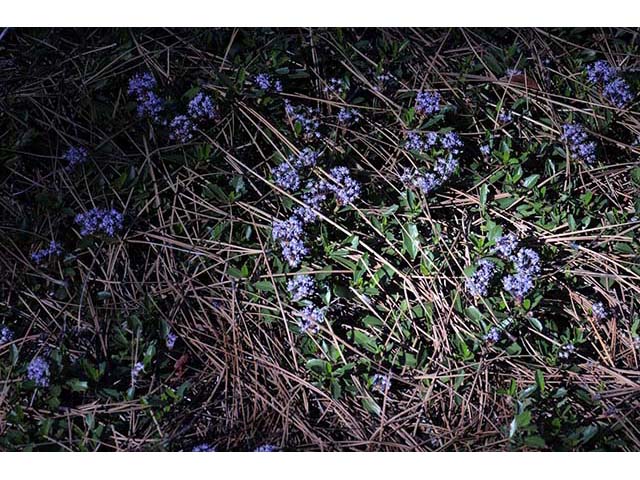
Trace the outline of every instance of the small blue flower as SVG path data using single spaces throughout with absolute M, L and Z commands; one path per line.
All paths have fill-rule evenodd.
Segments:
M 510 257 L 515 267 L 516 271 L 514 275 L 508 275 L 503 278 L 503 286 L 504 290 L 511 294 L 518 302 L 522 302 L 527 293 L 533 288 L 535 275 L 540 272 L 540 259 L 538 254 L 533 250 L 526 248 L 521 248 L 517 254 Z
M 284 189 L 293 192 L 298 190 L 300 186 L 300 178 L 297 169 L 288 162 L 284 162 L 272 169 L 272 174 L 275 184 Z
M 518 75 L 522 75 L 523 71 L 515 68 L 507 68 L 505 72 L 505 77 L 506 75 L 509 79 L 514 76 Z
M 440 103 L 441 97 L 439 92 L 421 91 L 416 95 L 415 105 L 415 109 L 417 113 L 424 115 L 430 115 L 440 110 Z
M 200 92 L 191 100 L 188 106 L 188 113 L 193 119 L 200 120 L 213 120 L 218 118 L 218 114 L 214 103 L 211 97 L 201 92 Z
M 134 75 L 129 81 L 129 85 L 128 92 L 131 95 L 139 96 L 144 93 L 151 90 L 155 89 L 157 83 L 154 77 L 148 72 L 143 73 Z
M 433 173 L 428 173 L 421 175 L 416 175 L 413 181 L 413 185 L 422 191 L 426 196 L 432 192 L 442 185 L 442 181 L 440 177 L 439 177 Z
M 186 143 L 193 139 L 193 135 L 196 128 L 196 126 L 190 118 L 185 115 L 177 115 L 170 123 L 170 130 L 171 128 L 170 139 L 176 141 L 180 143 Z
M 591 309 L 593 317 L 598 320 L 602 320 L 607 318 L 607 311 L 604 306 L 605 305 L 601 302 L 597 302 L 593 304 Z
M 489 331 L 484 337 L 485 341 L 489 343 L 497 343 L 501 338 L 501 332 L 497 327 L 493 326 L 494 327 L 491 327 Z
M 276 446 L 271 444 L 265 444 L 258 447 L 253 451 L 256 452 L 275 452 L 279 450 L 279 447 Z
M 292 105 L 289 100 L 285 100 L 284 104 L 286 113 L 294 125 L 299 124 L 304 138 L 308 140 L 316 139 L 322 137 L 319 131 L 320 125 L 320 121 L 318 118 L 319 112 L 311 107 L 297 106 Z
M 168 349 L 171 350 L 174 348 L 176 340 L 177 340 L 178 336 L 174 333 L 170 331 L 169 333 L 168 331 L 166 338 L 165 343 Z
M 162 112 L 164 108 L 164 102 L 154 91 L 157 84 L 155 78 L 148 72 L 136 75 L 130 79 L 128 93 L 136 98 L 138 103 L 137 108 L 138 117 L 147 117 L 154 121 L 159 121 Z
M 503 235 L 497 238 L 495 242 L 495 246 L 491 252 L 496 253 L 505 258 L 510 258 L 518 245 L 518 241 L 515 234 L 509 233 L 511 234 Z
M 304 233 L 302 221 L 295 215 L 284 221 L 274 221 L 272 229 L 272 238 L 279 243 L 283 256 L 292 268 L 298 267 L 301 262 L 303 257 L 309 252 L 305 246 L 303 240 Z
M 564 361 L 569 361 L 570 357 L 574 355 L 576 350 L 575 346 L 571 343 L 569 343 L 562 346 L 558 354 L 559 358 Z
M 606 84 L 603 89 L 603 95 L 610 103 L 619 108 L 625 107 L 633 98 L 630 86 L 623 78 L 617 78 L 616 79 Z
M 498 116 L 498 121 L 503 124 L 511 122 L 513 118 L 512 112 L 503 110 L 501 110 Z
M 308 332 L 313 334 L 319 332 L 320 324 L 325 321 L 325 315 L 324 310 L 314 306 L 309 305 L 305 307 L 300 313 L 300 320 L 298 321 L 298 325 L 302 333 Z
M 504 290 L 511 294 L 520 303 L 526 295 L 533 287 L 533 280 L 531 276 L 525 272 L 518 272 L 513 275 L 508 275 L 503 278 L 503 286 Z
M 14 337 L 14 335 L 13 331 L 6 326 L 2 326 L 2 328 L 0 328 L 0 346 L 4 345 L 4 344 L 12 341 Z
M 27 371 L 27 377 L 34 382 L 36 386 L 43 387 L 47 387 L 49 384 L 50 371 L 49 364 L 45 359 L 40 356 L 37 356 L 32 359 L 28 366 Z
M 372 390 L 376 390 L 385 393 L 391 386 L 391 378 L 387 375 L 377 373 L 373 375 L 372 380 L 371 386 Z
M 513 256 L 512 260 L 516 269 L 520 272 L 529 274 L 534 275 L 540 272 L 540 259 L 538 254 L 534 250 L 526 248 L 523 248 L 518 251 L 517 255 Z
M 315 292 L 315 280 L 309 275 L 297 275 L 288 281 L 287 286 L 287 290 L 291 295 L 293 301 L 298 301 L 312 296 Z
M 596 158 L 595 152 L 596 148 L 596 143 L 590 140 L 582 125 L 575 123 L 563 125 L 563 134 L 561 139 L 567 143 L 571 154 L 574 158 L 582 160 L 589 164 L 595 162 Z
M 32 253 L 31 257 L 34 262 L 40 264 L 46 258 L 59 255 L 62 253 L 62 249 L 60 245 L 54 240 L 52 240 L 47 248 L 42 249 L 36 252 Z
M 254 77 L 254 83 L 259 89 L 264 90 L 268 90 L 272 85 L 272 80 L 270 75 L 266 73 L 260 73 Z
M 359 183 L 351 177 L 347 168 L 343 166 L 335 167 L 330 170 L 330 175 L 336 183 L 328 185 L 328 188 L 335 194 L 337 203 L 340 205 L 345 205 L 352 204 L 360 195 L 361 188 Z
M 86 148 L 81 146 L 73 146 L 68 148 L 64 155 L 64 159 L 68 162 L 68 168 L 72 169 L 79 165 L 86 163 L 88 159 L 88 153 Z
M 323 90 L 326 93 L 332 93 L 336 94 L 340 97 L 346 90 L 346 83 L 342 79 L 334 78 L 330 78 Z
M 215 447 L 214 447 L 207 443 L 203 443 L 198 445 L 197 445 L 192 448 L 192 452 L 214 452 L 216 451 Z
M 590 65 L 586 67 L 587 76 L 589 83 L 605 83 L 610 81 L 616 78 L 618 74 L 617 69 L 611 66 L 607 61 L 599 60 Z
M 339 110 L 338 115 L 338 122 L 343 125 L 348 125 L 356 123 L 360 120 L 360 113 L 355 109 L 344 107 Z
M 295 213 L 303 223 L 309 223 L 314 222 L 317 218 L 315 211 L 319 211 L 327 197 L 328 185 L 327 183 L 321 180 L 309 180 L 306 186 L 306 190 L 302 195 L 302 200 L 305 204 L 305 206 L 296 208 Z
M 619 70 L 603 60 L 600 60 L 586 67 L 587 77 L 588 81 L 593 84 L 601 84 L 603 88 L 602 91 L 604 98 L 617 107 L 622 108 L 632 100 L 633 96 L 630 86 L 623 78 L 619 76 Z
M 496 266 L 492 261 L 485 259 L 481 259 L 478 263 L 475 273 L 471 277 L 467 279 L 465 284 L 467 292 L 468 292 L 473 296 L 478 298 L 487 296 L 490 283 L 496 271 Z
M 300 152 L 297 156 L 289 158 L 290 163 L 298 168 L 305 168 L 314 167 L 317 163 L 319 157 L 319 153 L 307 147 L 300 151 Z
M 110 237 L 114 237 L 118 231 L 122 229 L 124 217 L 121 213 L 114 209 L 107 210 L 105 209 L 95 208 L 85 213 L 78 214 L 75 218 L 75 223 L 81 226 L 80 235 L 85 236 L 101 232 Z
M 144 369 L 144 363 L 140 362 L 135 363 L 135 364 L 131 370 L 131 380 L 132 384 L 135 384 L 139 375 Z
M 155 122 L 159 122 L 161 114 L 164 109 L 164 100 L 158 97 L 156 93 L 152 91 L 148 91 L 138 96 L 137 113 L 139 117 L 147 117 Z
M 438 159 L 434 171 L 440 176 L 441 182 L 448 180 L 454 173 L 458 165 L 458 161 L 452 157 L 445 159 Z
M 489 156 L 491 151 L 491 149 L 489 145 L 482 145 L 480 148 L 480 150 L 481 154 L 485 156 Z
M 448 151 L 449 155 L 455 156 L 459 154 L 463 145 L 462 141 L 457 133 L 452 131 L 449 131 L 440 137 L 440 141 L 443 148 Z

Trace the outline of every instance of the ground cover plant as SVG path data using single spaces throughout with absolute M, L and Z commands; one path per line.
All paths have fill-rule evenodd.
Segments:
M 639 30 L 624 29 L 9 29 L 0 42 L 0 450 L 82 451 L 406 451 L 637 450 L 640 446 L 640 315 L 639 215 L 640 203 Z

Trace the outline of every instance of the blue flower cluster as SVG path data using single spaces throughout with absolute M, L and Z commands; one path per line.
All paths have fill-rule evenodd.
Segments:
M 296 106 L 292 105 L 290 101 L 285 99 L 284 103 L 285 107 L 285 111 L 290 120 L 294 125 L 298 124 L 300 126 L 303 137 L 307 140 L 317 139 L 321 137 L 319 130 L 320 126 L 319 114 L 318 110 L 308 107 L 297 105 Z
M 85 213 L 78 214 L 75 218 L 75 223 L 81 226 L 80 235 L 86 236 L 101 232 L 110 237 L 114 237 L 118 231 L 122 229 L 124 217 L 121 213 L 114 209 L 106 209 L 95 208 Z
M 383 91 L 394 79 L 394 78 L 390 73 L 386 72 L 382 72 L 375 75 L 375 83 L 373 87 L 373 91 L 379 92 Z
M 294 192 L 298 190 L 300 186 L 300 177 L 296 168 L 291 164 L 287 160 L 276 167 L 272 168 L 272 174 L 275 184 L 287 191 Z
M 417 188 L 427 195 L 434 191 L 450 179 L 458 166 L 457 156 L 461 151 L 463 145 L 461 139 L 455 132 L 450 131 L 440 135 L 434 132 L 419 133 L 415 132 L 409 132 L 404 147 L 408 150 L 433 156 L 443 156 L 437 160 L 433 171 L 425 173 L 417 169 L 406 169 L 400 177 L 401 182 L 408 188 Z
M 426 151 L 436 146 L 440 138 L 436 132 L 427 132 L 423 134 L 413 131 L 407 134 L 407 140 L 404 146 L 406 150 L 419 152 Z
M 79 165 L 87 162 L 88 158 L 88 154 L 87 149 L 81 146 L 73 146 L 68 148 L 63 157 L 68 163 L 67 169 L 72 169 Z
M 575 346 L 571 343 L 569 343 L 562 346 L 558 354 L 559 359 L 564 360 L 562 361 L 567 361 L 574 355 L 576 350 Z
M 134 386 L 140 374 L 144 369 L 144 366 L 142 362 L 136 362 L 131 370 L 131 382 Z
M 575 123 L 571 123 L 563 125 L 563 134 L 561 139 L 567 143 L 572 157 L 582 160 L 589 164 L 595 162 L 596 158 L 595 152 L 596 148 L 596 143 L 590 140 L 582 125 Z
M 421 91 L 416 95 L 415 104 L 415 111 L 420 114 L 425 116 L 430 115 L 439 111 L 440 109 L 440 105 L 441 97 L 439 92 Z
M 371 386 L 372 390 L 376 390 L 385 393 L 391 386 L 391 380 L 388 375 L 380 374 L 373 374 Z
M 189 102 L 187 109 L 188 115 L 176 115 L 170 123 L 170 140 L 182 143 L 186 143 L 192 140 L 196 129 L 202 122 L 210 121 L 219 119 L 219 115 L 214 102 L 210 96 L 200 92 Z
M 502 280 L 502 285 L 505 291 L 509 293 L 520 303 L 528 292 L 533 288 L 535 277 L 540 271 L 540 257 L 534 250 L 527 248 L 520 248 L 517 253 L 513 253 L 518 247 L 518 240 L 514 234 L 507 234 L 496 239 L 496 244 L 492 251 L 512 263 L 515 273 L 504 276 Z M 478 263 L 475 273 L 466 282 L 466 290 L 475 297 L 484 297 L 488 295 L 490 283 L 496 272 L 497 266 L 492 260 L 481 259 Z
M 505 110 L 501 110 L 499 113 L 498 117 L 498 121 L 503 124 L 509 123 L 513 120 L 513 116 L 511 111 Z
M 497 343 L 501 338 L 501 331 L 497 327 L 493 326 L 484 337 L 485 341 L 489 343 Z
M 298 301 L 312 296 L 315 292 L 315 280 L 309 275 L 298 275 L 288 281 L 287 286 L 287 290 L 291 295 L 293 301 Z
M 160 116 L 164 108 L 164 101 L 154 92 L 157 85 L 155 78 L 148 72 L 143 73 L 133 76 L 129 81 L 128 93 L 136 98 L 137 102 L 137 112 L 139 117 L 147 117 L 156 122 L 160 121 Z
M 303 223 L 297 216 L 293 215 L 288 219 L 284 221 L 274 221 L 272 229 L 272 236 L 275 241 L 279 242 L 280 247 L 284 258 L 292 268 L 298 267 L 304 256 L 308 253 L 308 249 L 305 247 L 303 239 L 304 235 Z
M 344 80 L 336 78 L 330 78 L 323 90 L 326 93 L 333 93 L 341 97 L 346 90 L 346 83 Z
M 173 349 L 177 340 L 178 336 L 174 333 L 170 331 L 169 331 L 166 336 L 165 343 L 168 349 L 171 350 Z
M 522 75 L 523 71 L 515 68 L 507 68 L 505 71 L 505 76 L 509 78 L 509 79 L 517 75 Z
M 592 305 L 591 310 L 593 317 L 597 320 L 602 320 L 607 318 L 607 311 L 604 306 L 605 305 L 601 302 L 597 302 Z
M 276 446 L 271 444 L 265 444 L 258 447 L 253 451 L 256 452 L 275 452 L 279 450 L 279 447 Z
M 322 204 L 327 198 L 327 192 L 329 191 L 329 187 L 326 181 L 312 179 L 307 182 L 306 190 L 302 195 L 302 199 L 306 205 L 295 208 L 295 215 L 299 217 L 303 223 L 313 223 L 319 216 L 314 212 L 320 210 Z
M 467 279 L 465 285 L 468 292 L 475 297 L 486 297 L 490 283 L 496 271 L 496 266 L 494 262 L 486 259 L 481 259 L 478 263 L 475 273 L 471 277 Z
M 325 320 L 325 311 L 322 309 L 312 305 L 307 305 L 300 313 L 300 318 L 298 325 L 302 333 L 318 333 L 320 326 Z
M 44 259 L 48 257 L 60 255 L 62 253 L 62 249 L 59 243 L 53 240 L 49 244 L 49 246 L 36 252 L 32 253 L 31 258 L 34 262 L 40 264 Z
M 14 337 L 14 335 L 13 331 L 6 326 L 2 326 L 2 328 L 0 328 L 0 346 L 4 345 L 4 344 L 12 341 Z
M 27 375 L 28 379 L 32 380 L 37 386 L 42 387 L 46 387 L 49 385 L 50 371 L 49 365 L 47 361 L 43 358 L 41 356 L 37 356 L 32 359 L 28 366 L 27 371 Z
M 302 199 L 306 204 L 296 208 L 292 216 L 287 220 L 273 222 L 272 236 L 275 241 L 279 242 L 282 254 L 291 267 L 297 267 L 308 250 L 304 245 L 304 225 L 317 219 L 316 213 L 327 199 L 328 193 L 333 193 L 338 205 L 345 205 L 353 203 L 360 196 L 360 184 L 350 176 L 349 171 L 346 167 L 335 167 L 330 170 L 330 174 L 334 183 L 312 179 L 307 181 L 305 190 L 302 194 Z M 287 161 L 272 169 L 272 174 L 275 184 L 288 191 L 297 192 L 301 184 L 301 175 L 307 173 L 309 168 L 315 166 L 319 155 L 311 149 L 306 148 L 295 157 L 290 157 Z
M 540 260 L 538 254 L 533 250 L 526 248 L 521 248 L 516 255 L 511 257 L 516 270 L 514 274 L 503 277 L 503 289 L 509 293 L 520 303 L 528 292 L 533 288 L 535 275 L 540 272 Z
M 330 169 L 330 175 L 337 184 L 327 184 L 327 188 L 334 193 L 336 200 L 339 205 L 347 205 L 352 203 L 359 197 L 361 188 L 359 183 L 351 177 L 348 168 L 341 166 Z
M 497 253 L 504 258 L 508 258 L 511 257 L 518 245 L 518 241 L 516 235 L 512 233 L 504 235 L 497 238 L 495 242 L 495 246 L 492 251 L 493 253 Z
M 344 125 L 350 125 L 356 123 L 360 120 L 361 116 L 357 109 L 350 108 L 346 107 L 342 107 L 339 111 L 337 116 L 339 124 Z
M 207 443 L 203 443 L 198 445 L 197 445 L 192 448 L 192 452 L 214 452 L 216 451 L 215 447 L 214 447 Z
M 588 81 L 593 84 L 599 84 L 603 87 L 602 92 L 603 97 L 618 108 L 622 108 L 630 102 L 633 98 L 630 86 L 619 74 L 619 70 L 611 65 L 606 61 L 600 60 L 586 67 L 587 77 Z
M 271 89 L 275 90 L 277 92 L 282 92 L 283 88 L 280 80 L 273 81 L 272 77 L 266 73 L 260 73 L 254 77 L 253 82 L 258 89 L 265 91 Z
M 211 97 L 201 92 L 200 92 L 189 102 L 188 109 L 188 113 L 190 117 L 196 120 L 214 120 L 218 118 L 218 114 L 214 103 Z
M 187 115 L 178 115 L 171 121 L 169 126 L 171 131 L 170 138 L 172 141 L 176 141 L 180 143 L 186 143 L 193 139 L 194 132 L 196 128 L 195 124 Z
M 447 159 L 438 159 L 433 172 L 429 172 L 422 174 L 418 169 L 407 169 L 401 176 L 402 183 L 409 188 L 416 188 L 420 190 L 426 195 L 431 193 L 445 183 L 453 174 L 458 165 L 458 161 L 452 156 Z

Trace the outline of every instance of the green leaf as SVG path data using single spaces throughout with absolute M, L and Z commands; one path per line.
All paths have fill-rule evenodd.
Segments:
M 377 353 L 378 349 L 377 343 L 376 343 L 375 339 L 362 332 L 358 330 L 353 331 L 354 338 L 354 342 L 358 345 L 373 353 Z
M 488 194 L 488 189 L 489 191 L 487 184 L 483 184 L 480 188 L 479 198 L 481 207 L 484 208 L 486 205 Z
M 274 290 L 272 282 L 271 282 L 267 280 L 262 280 L 254 283 L 253 285 L 257 290 L 267 292 L 273 292 Z
M 528 446 L 536 448 L 543 448 L 546 446 L 545 441 L 542 437 L 535 435 L 531 436 L 529 436 L 524 439 L 524 443 Z
M 545 382 L 543 374 L 541 370 L 537 370 L 535 374 L 536 383 L 541 393 L 544 393 L 545 389 Z
M 321 374 L 330 373 L 331 369 L 331 365 L 327 361 L 319 359 L 311 359 L 307 361 L 306 366 L 309 369 L 317 373 Z
M 368 412 L 378 416 L 381 414 L 381 407 L 375 401 L 375 400 L 370 397 L 366 397 L 362 399 L 362 405 Z
M 405 250 L 413 261 L 415 259 L 419 250 L 419 234 L 416 225 L 412 223 L 408 223 L 403 230 L 403 246 Z
M 516 420 L 518 428 L 529 426 L 532 416 L 531 412 L 528 410 L 526 410 L 520 414 L 516 416 Z
M 469 306 L 465 311 L 466 316 L 472 320 L 476 323 L 479 323 L 483 316 L 479 309 L 478 308 L 474 306 Z
M 74 392 L 83 392 L 87 390 L 88 388 L 88 384 L 86 381 L 82 381 L 78 379 L 72 379 L 68 381 L 67 380 L 66 385 Z
M 536 185 L 541 175 L 537 174 L 533 174 L 524 179 L 523 183 L 525 187 L 526 188 L 530 189 Z

